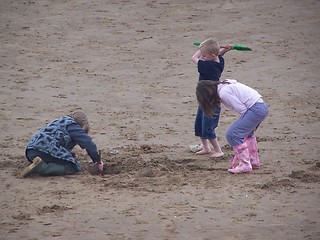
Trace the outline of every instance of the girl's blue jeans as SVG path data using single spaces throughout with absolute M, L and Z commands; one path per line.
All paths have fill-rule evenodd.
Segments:
M 228 142 L 231 146 L 236 146 L 241 144 L 244 142 L 244 138 L 246 137 L 250 138 L 258 127 L 261 122 L 266 118 L 269 112 L 267 104 L 265 102 L 259 103 L 260 102 L 256 103 L 249 109 L 237 120 L 229 127 L 226 133 L 226 138 Z

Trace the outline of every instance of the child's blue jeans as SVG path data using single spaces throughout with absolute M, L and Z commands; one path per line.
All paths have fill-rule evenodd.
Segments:
M 58 165 L 64 166 L 66 175 L 67 174 L 72 174 L 78 172 L 78 171 L 71 162 L 66 161 L 55 158 L 48 154 L 35 149 L 30 149 L 26 151 L 26 155 L 27 159 L 31 162 L 35 157 L 40 157 L 44 162 L 48 164 L 51 163 L 60 164 Z
M 200 106 L 198 106 L 198 108 L 194 126 L 195 132 L 195 136 L 197 136 L 203 139 L 214 139 L 216 138 L 216 134 L 214 130 L 218 125 L 221 108 L 220 106 L 215 107 L 214 113 L 213 116 L 209 116 L 204 114 Z
M 226 138 L 228 142 L 231 146 L 236 146 L 243 143 L 244 142 L 244 138 L 246 137 L 250 138 L 261 122 L 265 119 L 269 112 L 267 104 L 264 102 L 260 102 L 262 103 L 257 102 L 249 109 L 237 120 L 229 127 L 226 133 Z

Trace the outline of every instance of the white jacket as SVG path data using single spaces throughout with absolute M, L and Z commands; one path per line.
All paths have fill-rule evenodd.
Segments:
M 218 93 L 223 105 L 227 108 L 232 110 L 236 112 L 241 115 L 242 115 L 250 108 L 259 100 L 260 100 L 262 96 L 255 90 L 248 86 L 241 83 L 236 80 L 232 79 L 226 79 L 226 81 L 230 84 L 219 84 L 218 87 Z

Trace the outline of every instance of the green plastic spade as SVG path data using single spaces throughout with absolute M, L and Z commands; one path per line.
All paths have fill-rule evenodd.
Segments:
M 232 46 L 231 45 L 231 50 L 246 51 L 252 51 L 252 49 L 241 44 L 236 44 Z M 201 42 L 194 42 L 193 44 L 196 46 L 200 46 Z M 221 46 L 221 48 L 224 48 L 224 46 Z

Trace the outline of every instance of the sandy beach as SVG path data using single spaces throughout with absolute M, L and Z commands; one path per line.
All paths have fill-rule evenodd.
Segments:
M 0 239 L 7 240 L 66 239 L 70 240 L 95 239 L 127 240 L 132 239 L 202 239 L 291 240 L 320 239 L 320 150 L 320 84 L 319 80 L 320 32 L 320 1 L 314 0 L 238 0 L 199 1 L 131 0 L 66 0 L 14 1 L 2 0 L 0 6 L 0 69 L 1 77 L 0 100 L 1 104 L 0 117 L 0 179 L 2 183 L 0 189 Z M 197 67 L 190 60 L 197 48 L 192 42 L 205 40 L 210 37 L 217 39 L 221 45 L 240 43 L 252 48 L 252 52 L 230 51 L 225 56 L 225 69 L 222 78 L 235 79 L 254 88 L 262 94 L 270 109 L 270 114 L 257 131 L 261 168 L 249 174 L 232 175 L 227 172 L 234 154 L 225 137 L 226 128 L 239 116 L 223 108 L 216 134 L 226 156 L 211 160 L 208 155 L 197 156 L 188 150 L 189 144 L 200 144 L 193 128 L 197 105 L 195 90 L 198 79 Z M 86 111 L 91 124 L 90 134 L 102 153 L 105 168 L 103 177 L 96 176 L 89 156 L 79 146 L 74 149 L 83 170 L 75 175 L 52 177 L 32 176 L 23 179 L 19 176 L 28 163 L 25 157 L 25 147 L 33 133 L 50 121 L 75 110 Z

